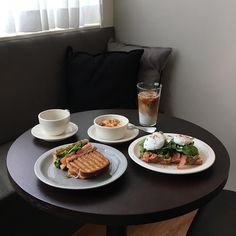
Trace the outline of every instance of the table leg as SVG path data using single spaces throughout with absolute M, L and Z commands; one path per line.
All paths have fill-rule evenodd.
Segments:
M 106 236 L 124 236 L 128 235 L 126 233 L 126 226 L 124 225 L 114 226 L 116 225 L 107 225 L 106 230 Z

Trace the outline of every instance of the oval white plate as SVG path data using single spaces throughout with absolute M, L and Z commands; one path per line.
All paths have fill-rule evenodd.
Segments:
M 52 153 L 56 149 L 68 145 L 68 144 L 57 147 L 50 150 L 40 156 L 37 160 L 34 166 L 34 171 L 39 180 L 40 180 L 46 184 L 55 187 L 65 189 L 69 189 L 78 190 L 95 188 L 103 186 L 108 184 L 114 181 L 120 177 L 125 171 L 127 167 L 127 161 L 125 156 L 121 152 L 114 148 L 103 144 L 92 143 L 97 149 L 100 152 L 108 158 L 110 162 L 109 170 L 105 173 L 95 178 L 91 179 L 87 179 L 83 180 L 74 178 L 67 178 L 67 171 L 64 171 L 55 167 L 53 163 Z
M 31 129 L 31 133 L 34 137 L 47 141 L 59 141 L 70 137 L 74 135 L 78 130 L 78 126 L 75 124 L 71 122 L 69 122 L 68 126 L 63 134 L 54 136 L 45 134 L 43 130 L 41 128 L 40 124 L 39 124 L 35 126 Z
M 182 169 L 177 169 L 177 165 L 164 165 L 152 163 L 147 163 L 143 161 L 140 159 L 139 142 L 149 135 L 146 135 L 135 140 L 131 143 L 128 149 L 129 157 L 130 155 L 131 159 L 139 165 L 150 170 L 152 170 L 158 172 L 170 174 L 190 174 L 200 172 L 207 169 L 208 168 L 214 163 L 215 159 L 215 154 L 213 150 L 209 145 L 202 141 L 198 139 L 194 138 L 193 140 L 195 145 L 198 149 L 200 154 L 203 159 L 203 164 L 201 165 L 195 165 L 188 167 L 190 168 Z M 170 133 L 166 133 L 166 135 L 172 136 L 177 134 Z
M 110 144 L 114 144 L 123 143 L 131 140 L 135 138 L 139 134 L 139 130 L 137 129 L 133 129 L 127 130 L 127 133 L 124 138 L 117 140 L 105 140 L 97 137 L 96 134 L 95 126 L 93 125 L 91 126 L 90 126 L 87 132 L 89 136 L 90 137 L 95 140 L 100 142 Z

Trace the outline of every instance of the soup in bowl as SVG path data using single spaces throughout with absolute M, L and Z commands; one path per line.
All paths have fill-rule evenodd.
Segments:
M 126 134 L 129 121 L 125 116 L 114 114 L 105 114 L 107 115 L 102 115 L 97 117 L 94 119 L 94 123 L 96 135 L 99 138 L 106 140 L 118 140 L 124 137 Z

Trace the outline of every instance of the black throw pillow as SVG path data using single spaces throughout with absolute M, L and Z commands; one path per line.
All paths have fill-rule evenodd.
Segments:
M 74 52 L 72 48 L 68 46 L 66 59 L 67 63 L 67 77 L 68 107 L 71 112 L 75 112 L 94 109 L 125 108 L 132 108 L 136 107 L 136 102 L 137 98 L 136 93 L 136 85 L 138 78 L 137 78 L 139 67 L 140 59 L 143 53 L 143 49 L 134 50 L 127 52 L 109 52 L 93 55 L 83 52 Z

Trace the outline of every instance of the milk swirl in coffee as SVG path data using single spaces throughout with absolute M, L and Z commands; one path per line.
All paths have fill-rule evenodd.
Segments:
M 141 125 L 149 125 L 151 126 L 156 124 L 160 97 L 155 91 L 143 91 L 138 94 L 138 98 L 139 114 L 139 121 Z

